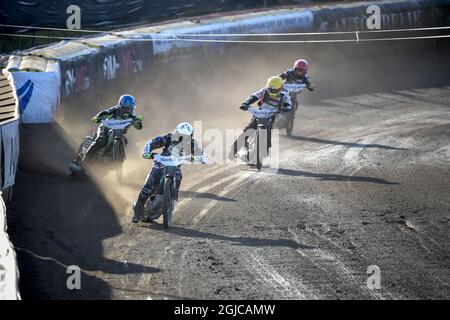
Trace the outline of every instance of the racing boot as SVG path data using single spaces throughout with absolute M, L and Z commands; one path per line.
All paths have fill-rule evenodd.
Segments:
M 82 171 L 81 164 L 81 158 L 78 154 L 77 156 L 72 162 L 69 167 L 69 171 L 70 171 L 72 176 L 74 176 L 78 174 Z
M 132 218 L 132 222 L 135 223 L 139 223 L 137 222 L 143 221 L 144 217 L 144 207 L 149 195 L 145 194 L 144 195 L 141 191 L 137 200 L 133 206 L 133 209 L 134 213 Z

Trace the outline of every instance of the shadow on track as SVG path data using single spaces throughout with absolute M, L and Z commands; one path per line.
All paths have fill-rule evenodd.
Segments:
M 388 181 L 380 178 L 376 178 L 363 176 L 354 176 L 331 174 L 325 174 L 315 173 L 297 170 L 279 168 L 276 173 L 289 176 L 298 176 L 314 178 L 318 180 L 327 181 L 344 181 L 363 182 L 379 184 L 392 185 L 399 185 L 399 183 L 393 182 Z
M 180 190 L 179 195 L 184 198 L 201 198 L 214 200 L 218 201 L 229 202 L 237 202 L 235 201 L 237 200 L 226 197 L 216 195 L 211 193 L 207 193 L 191 191 L 181 191 Z
M 67 166 L 74 152 L 62 135 L 56 134 L 60 128 L 55 124 L 51 125 L 22 127 L 20 168 L 16 176 L 15 191 L 12 201 L 8 207 L 8 229 L 10 237 L 16 247 L 20 274 L 20 291 L 24 299 L 111 299 L 112 290 L 101 273 L 112 274 L 151 273 L 160 271 L 155 268 L 130 263 L 125 265 L 120 261 L 116 261 L 105 258 L 103 240 L 122 234 L 122 230 L 113 208 L 96 182 L 88 177 L 84 179 L 69 179 Z M 66 282 L 71 273 L 67 273 L 67 267 L 72 265 L 78 266 L 81 270 L 81 290 L 71 290 L 67 288 Z M 38 140 L 29 138 L 38 135 L 46 140 Z M 58 174 L 49 175 L 49 170 Z M 39 153 L 39 145 L 44 152 Z M 52 146 L 58 146 L 53 151 Z
M 255 247 L 286 247 L 294 249 L 302 249 L 306 250 L 310 249 L 314 249 L 315 247 L 298 243 L 298 242 L 292 240 L 279 238 L 280 239 L 265 239 L 249 237 L 233 237 L 221 235 L 216 234 L 183 227 L 179 226 L 174 226 L 168 229 L 164 229 L 162 225 L 156 224 L 151 224 L 143 227 L 162 232 L 164 232 L 184 237 L 191 238 L 202 238 L 206 239 L 230 242 L 233 245 Z
M 316 143 L 321 144 L 338 145 L 345 146 L 351 148 L 373 148 L 390 150 L 394 150 L 405 151 L 409 149 L 393 147 L 379 144 L 365 144 L 349 142 L 345 142 L 323 139 L 310 137 L 300 136 L 289 136 L 291 137 L 286 137 L 289 139 L 308 142 Z

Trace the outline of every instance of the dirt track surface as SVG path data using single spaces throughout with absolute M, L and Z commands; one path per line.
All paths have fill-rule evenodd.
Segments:
M 427 72 L 422 83 L 411 81 L 408 88 L 377 88 L 360 93 L 358 80 L 344 79 L 348 91 L 305 101 L 298 113 L 293 137 L 280 136 L 280 165 L 278 170 L 258 172 L 244 165 L 185 166 L 180 200 L 175 211 L 173 228 L 165 230 L 160 223 L 132 225 L 129 209 L 139 190 L 147 172 L 141 168 L 143 160 L 130 159 L 129 183 L 112 188 L 109 180 L 71 180 L 63 174 L 22 169 L 17 178 L 14 200 L 9 209 L 9 231 L 18 253 L 21 276 L 21 293 L 24 298 L 55 299 L 97 298 L 102 299 L 390 299 L 429 299 L 450 298 L 450 143 L 450 82 L 446 75 L 447 63 Z M 82 289 L 71 291 L 66 288 L 66 269 L 70 264 L 82 267 Z M 367 268 L 372 265 L 379 266 L 381 274 L 381 290 L 372 290 L 367 287 Z M 411 69 L 392 70 L 390 74 L 404 74 L 404 79 L 411 79 L 410 70 L 422 67 L 409 60 Z M 70 147 L 61 143 L 55 147 L 64 150 L 64 162 L 71 157 Z M 338 70 L 329 79 L 322 75 L 329 88 L 342 72 Z M 442 56 L 433 54 L 427 57 L 428 65 Z M 361 68 L 371 63 L 365 58 L 360 60 Z M 383 83 L 383 77 L 379 74 L 372 79 Z M 400 78 L 385 81 L 408 83 Z M 234 106 L 233 116 L 242 121 Z M 246 96 L 235 98 L 235 105 Z M 390 63 L 402 60 L 400 55 Z

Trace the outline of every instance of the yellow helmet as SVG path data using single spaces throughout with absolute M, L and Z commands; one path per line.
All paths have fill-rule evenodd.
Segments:
M 267 90 L 271 98 L 276 98 L 280 94 L 283 87 L 283 81 L 280 77 L 276 76 L 273 76 L 269 78 L 267 82 Z

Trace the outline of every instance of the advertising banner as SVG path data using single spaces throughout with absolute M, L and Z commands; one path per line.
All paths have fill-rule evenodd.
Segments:
M 19 108 L 21 121 L 25 123 L 47 123 L 52 122 L 53 117 L 57 110 L 59 105 L 60 78 L 57 72 L 13 72 L 11 74 L 19 103 Z

